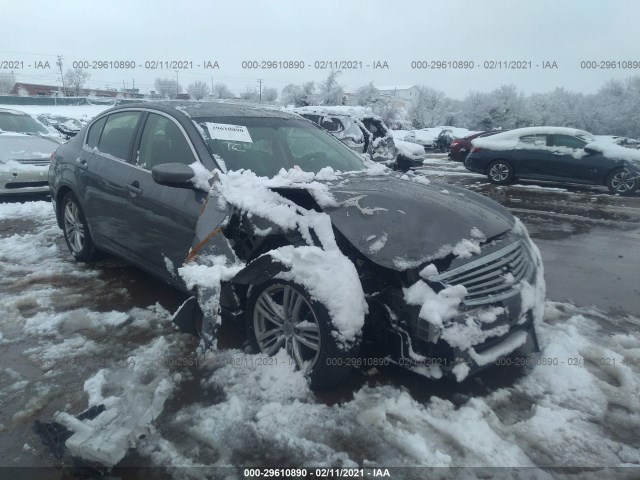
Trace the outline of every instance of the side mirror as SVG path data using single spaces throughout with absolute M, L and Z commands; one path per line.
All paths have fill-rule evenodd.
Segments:
M 593 148 L 585 146 L 584 149 L 585 152 L 590 155 L 601 153 L 599 151 Z
M 194 189 L 194 185 L 191 180 L 195 175 L 193 169 L 187 165 L 179 163 L 167 163 L 153 166 L 151 172 L 154 181 L 159 184 L 173 187 Z

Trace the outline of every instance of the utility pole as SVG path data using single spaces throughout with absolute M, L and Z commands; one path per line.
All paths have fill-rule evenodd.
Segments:
M 214 94 L 214 90 L 213 75 L 211 77 L 211 98 L 213 99 Z
M 177 70 L 175 70 L 176 76 L 176 99 L 179 94 L 179 71 Z
M 63 57 L 62 55 L 58 55 L 56 64 L 59 68 L 61 74 L 61 78 L 63 89 L 63 96 L 66 96 L 66 89 L 64 81 L 64 77 L 62 69 L 63 64 L 62 59 L 63 61 Z
M 263 79 L 258 79 L 257 81 L 259 84 L 259 97 L 260 103 L 262 99 L 261 97 L 262 85 Z

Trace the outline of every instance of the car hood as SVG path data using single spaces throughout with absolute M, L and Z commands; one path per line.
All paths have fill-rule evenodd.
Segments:
M 48 160 L 51 154 L 55 151 L 59 144 L 53 140 L 45 137 L 26 135 L 15 135 L 4 133 L 0 135 L 0 162 L 6 162 L 12 160 L 40 160 L 44 159 Z
M 329 188 L 338 203 L 338 207 L 327 207 L 323 209 L 331 218 L 335 228 L 367 258 L 380 266 L 397 270 L 415 267 L 445 255 L 463 239 L 473 239 L 472 229 L 478 229 L 487 240 L 511 230 L 514 224 L 514 218 L 504 207 L 480 195 L 461 188 L 435 182 L 428 184 L 413 180 L 405 180 L 394 175 L 382 177 L 372 176 L 353 176 Z

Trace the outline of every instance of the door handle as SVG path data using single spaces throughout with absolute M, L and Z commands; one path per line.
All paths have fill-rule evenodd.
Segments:
M 136 194 L 142 194 L 143 190 L 139 187 L 139 183 L 138 181 L 134 181 L 134 182 L 127 184 L 127 188 L 131 193 Z

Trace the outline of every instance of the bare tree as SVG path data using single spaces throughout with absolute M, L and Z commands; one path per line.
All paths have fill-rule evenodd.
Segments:
M 161 97 L 165 98 L 174 99 L 178 94 L 182 92 L 182 87 L 178 84 L 176 80 L 168 78 L 160 79 L 162 78 L 157 78 L 154 83 L 155 90 Z
M 221 83 L 217 83 L 213 88 L 212 97 L 220 99 L 228 99 L 235 98 L 235 96 L 228 88 L 225 84 Z
M 200 100 L 207 96 L 209 92 L 209 88 L 206 82 L 199 81 L 195 81 L 187 87 L 187 91 L 190 97 L 197 100 Z
M 245 91 L 240 94 L 240 97 L 245 100 L 257 100 L 259 99 L 259 95 L 254 88 L 247 86 Z
M 86 81 L 90 78 L 90 74 L 81 68 L 77 68 L 75 69 L 68 69 L 65 75 L 65 80 L 67 85 L 75 90 L 75 96 L 80 96 L 80 92 Z
M 266 87 L 262 89 L 262 99 L 265 101 L 270 102 L 274 102 L 276 101 L 278 96 L 278 92 L 276 88 L 274 88 Z
M 15 84 L 15 77 L 13 72 L 6 72 L 2 71 L 4 72 L 0 72 L 0 95 L 5 95 L 9 94 Z

